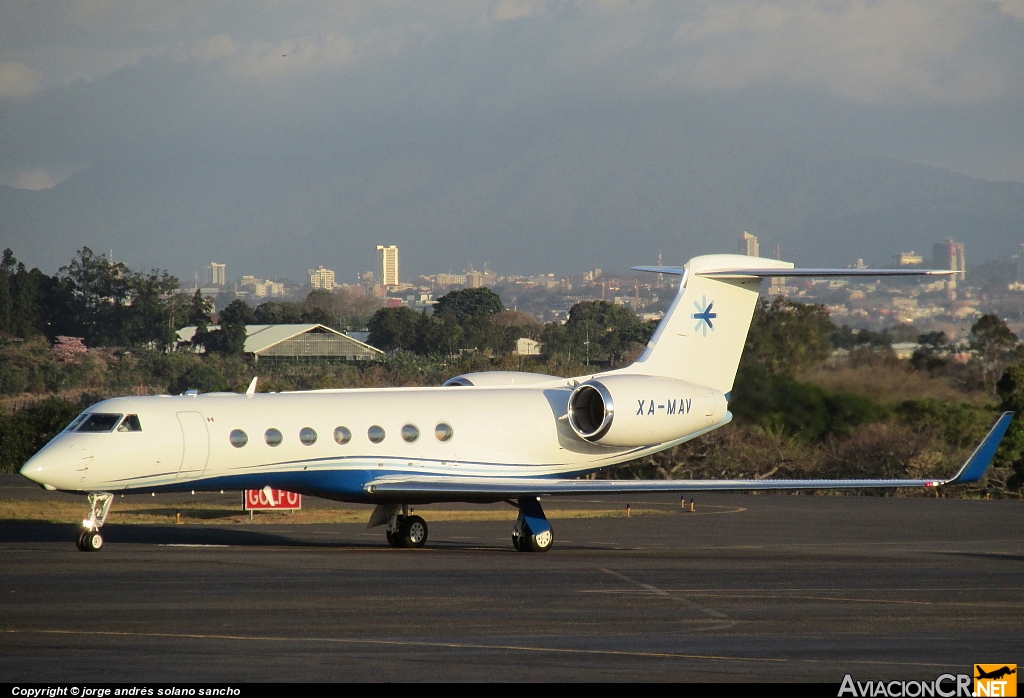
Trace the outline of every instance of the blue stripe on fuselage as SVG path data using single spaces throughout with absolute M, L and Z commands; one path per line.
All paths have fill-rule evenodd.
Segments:
M 377 503 L 385 500 L 379 495 L 368 495 L 363 487 L 371 481 L 387 476 L 415 476 L 423 473 L 376 467 L 378 468 L 250 473 L 211 477 L 159 485 L 143 486 L 112 490 L 120 494 L 172 493 L 194 491 L 237 491 L 269 487 L 332 500 L 359 503 Z M 589 469 L 581 472 L 559 473 L 546 476 L 555 479 L 577 476 L 593 470 Z M 504 495 L 492 498 L 480 497 L 471 497 L 471 499 L 483 501 L 503 501 Z M 465 501 L 467 497 L 459 497 L 456 501 Z M 428 501 L 439 501 L 438 497 L 433 497 Z

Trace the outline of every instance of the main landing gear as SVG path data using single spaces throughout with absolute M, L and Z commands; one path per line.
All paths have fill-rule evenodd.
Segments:
M 76 543 L 79 550 L 85 552 L 94 552 L 99 550 L 104 542 L 99 530 L 104 523 L 110 509 L 114 495 L 109 493 L 89 493 L 88 500 L 90 507 L 90 516 L 82 522 L 82 529 L 77 536 Z
M 428 535 L 428 528 L 425 520 L 420 517 L 411 514 L 409 505 L 390 504 L 377 506 L 371 516 L 368 528 L 380 525 L 386 525 L 386 539 L 391 546 L 402 548 L 419 548 L 425 545 Z
M 408 504 L 380 504 L 373 510 L 367 527 L 386 526 L 385 533 L 387 541 L 391 546 L 401 548 L 416 548 L 423 547 L 427 541 L 428 531 L 427 524 L 421 517 L 412 515 Z M 553 531 L 536 496 L 523 496 L 515 504 L 519 509 L 519 514 L 512 532 L 512 541 L 516 550 L 522 552 L 545 552 L 550 549 L 553 543 Z
M 547 552 L 553 544 L 553 529 L 548 522 L 537 497 L 531 496 L 529 497 L 520 497 L 518 501 L 519 515 L 512 531 L 512 542 L 516 550 L 520 552 Z

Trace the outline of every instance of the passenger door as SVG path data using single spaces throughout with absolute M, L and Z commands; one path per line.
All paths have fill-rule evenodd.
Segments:
M 198 412 L 178 412 L 177 417 L 181 428 L 183 441 L 183 450 L 181 462 L 178 473 L 179 478 L 191 478 L 201 476 L 205 470 L 208 460 L 210 447 L 208 430 L 204 416 Z

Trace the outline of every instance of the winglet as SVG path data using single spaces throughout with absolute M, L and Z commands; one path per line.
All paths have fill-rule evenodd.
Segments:
M 983 440 L 964 464 L 958 473 L 952 479 L 940 484 L 948 485 L 978 482 L 982 478 L 990 465 L 996 451 L 1009 426 L 1014 414 L 1013 412 L 1004 412 Z
M 245 395 L 250 396 L 255 394 L 258 377 L 254 377 L 245 391 Z

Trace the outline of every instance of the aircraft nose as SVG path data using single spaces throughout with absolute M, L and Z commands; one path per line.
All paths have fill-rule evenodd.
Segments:
M 79 449 L 70 448 L 51 442 L 30 458 L 21 468 L 19 472 L 23 476 L 48 490 L 65 489 L 73 487 L 73 473 L 75 461 L 81 460 L 81 454 L 78 453 Z
M 46 469 L 43 466 L 38 457 L 41 454 L 37 454 L 29 459 L 20 469 L 20 474 L 28 479 L 49 489 L 57 489 L 52 486 L 48 487 L 44 481 Z

